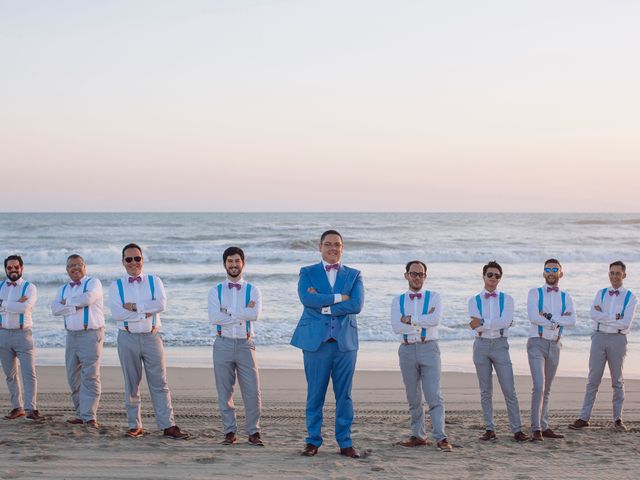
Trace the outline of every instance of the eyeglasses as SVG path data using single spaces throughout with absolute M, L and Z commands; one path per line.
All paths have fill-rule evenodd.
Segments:
M 323 247 L 328 248 L 334 247 L 335 248 L 340 248 L 343 246 L 342 243 L 336 242 L 337 243 L 325 242 L 321 244 Z
M 407 273 L 413 278 L 426 278 L 426 273 L 411 271 Z
M 7 271 L 11 271 L 16 270 L 14 271 L 18 271 L 22 268 L 19 266 L 7 266 L 6 269 Z
M 136 256 L 134 257 L 128 257 L 124 258 L 124 261 L 127 263 L 132 263 L 134 260 L 137 264 L 138 263 L 142 261 L 142 256 Z
M 492 278 L 494 277 L 499 280 L 500 279 L 502 275 L 500 274 L 495 273 L 491 272 L 486 273 L 486 275 L 487 278 Z
M 545 267 L 544 270 L 546 273 L 550 273 L 552 272 L 556 273 L 560 270 L 559 269 L 558 267 L 549 268 L 551 267 Z

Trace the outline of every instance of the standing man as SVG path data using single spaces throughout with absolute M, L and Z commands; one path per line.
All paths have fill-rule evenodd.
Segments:
M 125 394 L 125 404 L 129 428 L 127 435 L 135 438 L 143 435 L 141 416 L 141 404 L 139 386 L 144 368 L 158 428 L 163 430 L 164 436 L 176 439 L 185 439 L 189 437 L 188 432 L 182 432 L 175 423 L 169 388 L 167 383 L 163 343 L 159 330 L 161 326 L 159 314 L 166 309 L 166 296 L 162 281 L 156 275 L 143 275 L 143 256 L 141 247 L 132 243 L 125 246 L 122 251 L 122 263 L 128 273 L 111 284 L 109 292 L 109 304 L 114 318 L 118 326 L 118 353 L 124 376 Z
M 483 441 L 496 440 L 492 401 L 493 385 L 493 370 L 494 368 L 505 400 L 510 426 L 515 440 L 519 442 L 529 440 L 528 436 L 522 432 L 521 419 L 508 343 L 508 332 L 513 322 L 514 302 L 511 296 L 496 289 L 503 274 L 502 268 L 496 261 L 489 261 L 483 268 L 484 290 L 468 300 L 468 308 L 470 319 L 469 327 L 476 332 L 473 347 L 473 359 L 477 374 L 481 395 L 481 401 L 486 431 L 479 439 Z
M 258 319 L 261 311 L 261 295 L 258 288 L 246 282 L 242 277 L 245 257 L 242 249 L 238 247 L 228 247 L 223 254 L 223 262 L 227 275 L 227 280 L 210 289 L 208 306 L 209 318 L 216 328 L 217 335 L 214 342 L 213 355 L 214 371 L 218 400 L 225 436 L 222 445 L 236 444 L 237 423 L 233 398 L 233 391 L 237 376 L 245 408 L 245 430 L 248 436 L 248 444 L 256 446 L 264 446 L 260 434 L 261 395 L 252 324 Z
M 40 420 L 45 419 L 39 413 L 36 406 L 37 386 L 35 363 L 35 352 L 32 331 L 32 311 L 37 299 L 37 291 L 35 285 L 22 279 L 23 269 L 23 259 L 18 255 L 10 255 L 4 261 L 5 273 L 8 278 L 0 283 L 0 360 L 6 378 L 12 409 L 4 418 L 13 419 L 25 416 L 32 420 Z M 22 384 L 24 388 L 24 404 L 20 381 L 17 376 L 19 367 L 22 373 Z
M 451 451 L 454 447 L 448 442 L 445 430 L 445 410 L 440 391 L 440 381 L 441 365 L 438 341 L 438 328 L 442 315 L 440 293 L 422 290 L 427 274 L 427 265 L 417 259 L 407 263 L 404 276 L 408 283 L 409 290 L 393 299 L 391 309 L 391 322 L 394 333 L 401 335 L 401 342 L 398 353 L 400 366 L 411 417 L 411 438 L 399 443 L 401 446 L 412 447 L 427 445 L 424 423 L 423 394 L 429 406 L 432 428 L 431 436 L 441 451 Z
M 64 325 L 67 332 L 65 354 L 65 361 L 68 381 L 76 416 L 66 421 L 71 424 L 85 424 L 97 428 L 97 411 L 101 393 L 100 372 L 100 362 L 103 350 L 104 332 L 103 288 L 99 279 L 88 277 L 86 273 L 86 265 L 81 255 L 73 254 L 67 258 L 66 270 L 71 281 L 60 287 L 51 305 L 53 316 L 64 316 Z
M 530 289 L 528 296 L 528 317 L 531 323 L 529 338 L 527 344 L 528 357 L 533 383 L 531 406 L 531 418 L 532 440 L 541 441 L 545 438 L 562 438 L 565 436 L 552 431 L 549 424 L 549 401 L 552 383 L 558 367 L 562 345 L 561 338 L 564 328 L 575 325 L 576 321 L 574 306 L 571 296 L 567 293 L 559 289 L 558 284 L 563 275 L 562 266 L 556 258 L 550 258 L 544 264 L 543 276 L 546 282 L 542 287 Z
M 335 230 L 329 230 L 322 233 L 319 248 L 322 259 L 320 263 L 304 267 L 299 271 L 298 294 L 303 306 L 303 312 L 292 337 L 291 344 L 303 350 L 305 374 L 307 382 L 306 423 L 308 434 L 302 456 L 315 456 L 323 441 L 321 430 L 323 419 L 323 408 L 328 383 L 331 378 L 336 401 L 335 430 L 336 440 L 340 448 L 340 454 L 352 458 L 360 458 L 359 454 L 353 446 L 351 430 L 354 414 L 351 396 L 352 379 L 355 368 L 358 344 L 356 315 L 361 311 L 364 300 L 364 290 L 361 276 L 358 270 L 340 264 L 343 248 L 342 236 Z
M 582 408 L 579 418 L 569 428 L 578 429 L 588 427 L 591 413 L 602 378 L 606 363 L 608 363 L 610 372 L 613 391 L 613 419 L 615 431 L 628 431 L 622 420 L 622 413 L 624 398 L 623 364 L 627 348 L 627 336 L 637 305 L 637 298 L 623 286 L 623 281 L 626 277 L 626 265 L 621 261 L 615 261 L 609 265 L 609 277 L 611 288 L 604 288 L 596 293 L 590 312 L 593 323 L 594 332 L 591 337 L 591 345 L 589 361 L 589 376 Z

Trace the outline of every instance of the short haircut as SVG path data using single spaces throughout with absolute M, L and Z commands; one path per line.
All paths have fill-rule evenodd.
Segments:
M 240 247 L 232 246 L 226 249 L 223 253 L 223 263 L 226 263 L 227 257 L 235 255 L 239 255 L 242 260 L 243 264 L 245 260 L 244 252 Z
M 122 257 L 124 260 L 125 256 L 125 252 L 127 249 L 134 248 L 139 250 L 142 255 L 142 248 L 138 245 L 134 243 L 130 243 L 126 245 L 125 245 L 122 250 Z
M 72 254 L 67 257 L 67 262 L 70 260 L 80 259 L 84 265 L 85 262 L 82 256 L 78 254 Z
M 327 236 L 330 235 L 335 235 L 339 236 L 341 241 L 343 241 L 343 239 L 340 233 L 336 230 L 331 229 L 326 231 L 321 235 L 320 242 L 322 244 Z
M 619 266 L 621 267 L 623 272 L 626 272 L 626 266 L 622 261 L 618 260 L 611 263 L 609 266 L 610 269 L 615 266 Z
M 497 269 L 500 273 L 502 276 L 503 272 L 501 265 L 494 260 L 492 260 L 487 263 L 487 264 L 483 266 L 483 276 L 484 276 L 489 268 L 493 268 Z
M 17 260 L 19 263 L 20 267 L 23 267 L 24 263 L 22 257 L 19 255 L 10 255 L 4 260 L 4 264 L 5 270 L 7 266 L 9 261 L 13 260 Z
M 556 264 L 560 267 L 562 267 L 561 263 L 557 259 L 553 258 L 549 258 L 544 262 L 544 266 L 548 265 L 549 264 Z
M 421 261 L 417 260 L 412 260 L 407 263 L 405 268 L 406 272 L 409 272 L 411 265 L 415 264 L 419 264 L 423 266 L 425 271 L 426 272 L 427 272 L 427 268 L 426 264 Z

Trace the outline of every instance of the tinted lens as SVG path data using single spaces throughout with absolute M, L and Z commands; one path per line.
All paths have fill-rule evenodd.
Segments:
M 550 268 L 548 267 L 543 270 L 547 273 L 553 272 L 556 273 L 559 271 L 559 268 L 557 267 Z
M 421 272 L 409 272 L 409 275 L 413 278 L 422 278 L 426 277 L 426 274 Z
M 491 272 L 490 272 L 485 275 L 489 278 L 491 278 L 495 277 L 496 279 L 500 279 L 502 275 L 498 274 Z
M 140 256 L 137 256 L 133 257 L 126 257 L 125 260 L 126 263 L 131 263 L 134 261 L 139 263 L 142 259 L 142 257 Z

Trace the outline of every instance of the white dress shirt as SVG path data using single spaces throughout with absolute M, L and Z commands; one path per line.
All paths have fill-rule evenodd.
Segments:
M 63 316 L 66 330 L 75 331 L 84 330 L 84 315 L 85 307 L 88 307 L 88 322 L 87 329 L 93 330 L 105 327 L 103 300 L 103 289 L 100 279 L 85 276 L 80 281 L 80 285 L 71 286 L 71 282 L 64 285 L 59 288 L 55 298 L 51 304 L 51 309 L 54 316 Z M 87 286 L 87 291 L 83 292 L 86 280 L 89 279 Z M 62 299 L 66 300 L 65 304 L 60 303 Z
M 531 289 L 528 294 L 528 317 L 531 323 L 530 332 L 529 337 L 539 337 L 539 331 L 538 326 L 542 326 L 542 337 L 549 340 L 558 340 L 560 332 L 560 327 L 572 326 L 576 324 L 576 318 L 574 306 L 571 295 L 565 292 L 565 312 L 569 315 L 562 315 L 562 311 L 561 290 L 548 292 L 546 284 L 541 287 L 543 296 L 543 313 L 551 313 L 553 317 L 549 321 L 539 313 L 539 295 L 538 288 Z
M 597 292 L 590 310 L 590 316 L 593 321 L 593 325 L 594 331 L 598 331 L 606 333 L 617 333 L 628 334 L 637 306 L 637 300 L 635 295 L 631 294 L 629 301 L 625 310 L 623 318 L 616 319 L 616 315 L 621 313 L 628 290 L 622 286 L 618 289 L 619 295 L 609 295 L 609 291 L 614 291 L 613 287 L 609 287 L 604 295 L 604 300 L 602 300 L 602 289 Z M 601 312 L 595 309 L 596 305 L 601 307 Z
M 477 305 L 476 296 L 471 297 L 468 301 L 468 310 L 469 316 L 482 319 L 482 324 L 474 330 L 479 337 L 491 339 L 500 338 L 501 336 L 508 336 L 508 330 L 513 321 L 514 307 L 514 303 L 513 299 L 510 295 L 503 293 L 504 297 L 504 304 L 502 314 L 500 312 L 499 296 L 501 292 L 497 290 L 493 292 L 489 292 L 484 288 L 479 294 L 481 299 L 482 311 L 481 315 Z M 485 294 L 490 294 L 495 292 L 495 296 L 486 297 Z
M 11 329 L 20 329 L 20 314 L 24 315 L 23 329 L 31 329 L 33 324 L 32 321 L 32 310 L 35 305 L 37 298 L 37 289 L 33 283 L 29 283 L 24 294 L 28 298 L 24 303 L 18 302 L 22 295 L 22 291 L 24 287 L 25 280 L 21 278 L 16 281 L 17 286 L 10 286 L 7 278 L 0 291 L 0 298 L 3 302 L 0 306 L 0 315 L 2 318 L 2 328 Z
M 261 294 L 259 289 L 255 285 L 251 284 L 250 300 L 255 302 L 254 308 L 246 306 L 246 300 L 247 282 L 242 279 L 235 281 L 227 279 L 221 283 L 222 287 L 221 291 L 222 305 L 219 301 L 218 294 L 218 285 L 211 288 L 209 292 L 208 305 L 209 320 L 215 325 L 217 330 L 217 325 L 221 326 L 220 334 L 224 337 L 238 339 L 247 339 L 247 322 L 249 322 L 249 336 L 253 338 L 253 322 L 259 319 L 261 311 Z M 229 288 L 229 283 L 241 284 L 240 291 L 236 288 Z
M 401 316 L 400 301 L 401 295 L 395 297 L 392 302 L 391 309 L 391 323 L 394 333 L 401 335 L 401 341 L 404 342 L 404 335 L 407 335 L 406 341 L 409 343 L 421 342 L 421 332 L 422 328 L 426 328 L 426 341 L 438 340 L 438 326 L 442 318 L 442 306 L 441 297 L 438 292 L 431 292 L 427 312 L 426 314 L 422 314 L 426 298 L 425 291 L 415 292 L 408 290 L 404 295 L 404 313 L 411 316 L 411 324 L 406 324 L 401 321 Z M 420 292 L 423 297 L 411 299 L 409 294 L 415 294 Z M 433 313 L 428 313 L 433 307 L 434 309 Z
M 109 290 L 109 306 L 120 330 L 126 330 L 125 323 L 127 321 L 129 333 L 149 333 L 155 325 L 156 331 L 161 325 L 159 314 L 165 310 L 167 302 L 164 286 L 160 278 L 154 275 L 155 300 L 152 299 L 148 275 L 140 273 L 141 281 L 129 283 L 129 275 L 120 278 L 124 294 L 124 303 L 135 303 L 137 311 L 132 312 L 124 308 L 119 294 L 117 282 L 111 284 Z

